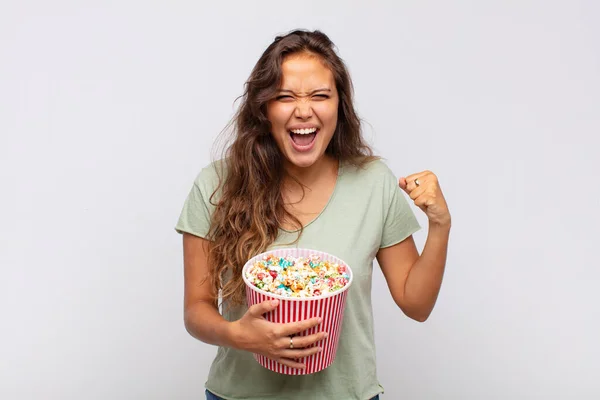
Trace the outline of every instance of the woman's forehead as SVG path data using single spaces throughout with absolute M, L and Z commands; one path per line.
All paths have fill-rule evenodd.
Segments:
M 330 69 L 326 67 L 320 59 L 314 56 L 300 55 L 287 58 L 282 62 L 282 77 L 280 89 L 285 90 L 290 90 L 296 92 L 304 92 L 308 93 L 320 89 L 324 89 L 335 90 L 335 84 L 333 75 Z

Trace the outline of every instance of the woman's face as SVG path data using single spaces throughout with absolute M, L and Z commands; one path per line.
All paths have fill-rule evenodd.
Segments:
M 289 163 L 296 167 L 305 168 L 312 166 L 322 158 L 336 128 L 337 122 L 339 98 L 332 72 L 316 56 L 305 54 L 287 56 L 282 65 L 282 81 L 278 92 L 273 100 L 269 101 L 267 108 L 267 117 L 271 123 L 271 133 L 276 142 L 278 147 Z

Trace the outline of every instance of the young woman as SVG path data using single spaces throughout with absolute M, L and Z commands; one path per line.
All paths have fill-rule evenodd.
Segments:
M 351 399 L 364 400 L 376 398 L 384 391 L 377 379 L 371 298 L 373 260 L 377 258 L 395 302 L 405 315 L 417 321 L 425 321 L 434 307 L 441 285 L 446 257 L 451 218 L 436 176 L 429 171 L 419 172 L 398 180 L 387 166 L 373 154 L 361 136 L 360 122 L 353 105 L 352 83 L 348 72 L 329 38 L 321 32 L 294 31 L 277 38 L 263 53 L 250 75 L 234 125 L 234 138 L 224 157 L 204 168 L 194 182 L 176 227 L 183 236 L 185 279 L 185 327 L 194 338 L 219 347 L 206 383 L 207 399 Z M 291 367 L 304 368 L 301 359 L 318 351 L 319 347 L 308 347 L 324 338 L 325 333 L 298 337 L 290 337 L 318 324 L 316 318 L 289 324 L 269 323 L 262 315 L 278 307 L 277 302 L 266 302 L 247 308 L 241 270 L 247 260 L 260 252 L 289 245 L 324 251 L 339 257 L 351 265 L 355 277 L 348 298 L 336 359 L 331 366 L 315 374 L 291 376 L 276 373 L 262 367 L 254 359 L 252 353 L 258 353 Z M 420 227 L 402 190 L 428 217 L 428 237 L 421 255 L 417 252 L 412 236 Z M 401 343 L 389 343 L 391 351 L 402 352 Z

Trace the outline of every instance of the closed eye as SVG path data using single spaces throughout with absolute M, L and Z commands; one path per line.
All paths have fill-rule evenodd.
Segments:
M 282 96 L 278 96 L 277 95 L 276 100 L 280 101 L 284 100 L 288 100 L 288 101 L 293 99 L 292 96 L 286 95 L 280 95 Z

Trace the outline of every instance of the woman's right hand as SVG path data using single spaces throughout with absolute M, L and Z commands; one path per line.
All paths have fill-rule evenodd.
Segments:
M 291 323 L 273 323 L 266 320 L 262 315 L 275 309 L 279 304 L 279 300 L 268 300 L 261 303 L 251 306 L 241 319 L 231 323 L 231 332 L 234 346 L 239 349 L 259 354 L 290 367 L 304 369 L 305 365 L 294 360 L 303 358 L 320 352 L 321 348 L 317 346 L 306 348 L 327 337 L 327 332 L 319 332 L 313 335 L 293 337 L 293 350 L 290 346 L 290 337 L 319 325 L 321 321 L 319 317 Z

